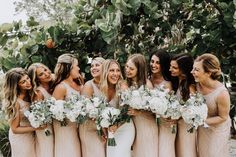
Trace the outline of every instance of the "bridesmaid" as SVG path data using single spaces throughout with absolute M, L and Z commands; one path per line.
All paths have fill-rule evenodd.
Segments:
M 59 55 L 55 69 L 55 77 L 54 86 L 55 88 L 52 95 L 56 100 L 68 100 L 71 95 L 76 94 L 80 94 L 82 87 L 81 80 L 80 69 L 78 65 L 78 61 L 73 54 L 64 54 L 60 56 Z M 77 124 L 73 122 L 73 123 L 68 120 L 67 121 L 67 125 L 65 126 L 61 126 L 60 122 L 59 122 L 55 120 L 53 124 L 54 129 L 55 141 L 55 157 L 81 157 L 80 138 L 79 140 L 77 129 L 78 128 Z
M 48 67 L 40 63 L 34 63 L 28 67 L 28 74 L 31 79 L 31 81 L 33 88 L 33 92 L 31 95 L 31 100 L 34 101 L 41 101 L 45 99 L 47 99 L 51 97 L 50 88 L 51 83 L 52 85 L 52 81 L 53 81 L 51 72 Z M 52 125 L 48 124 L 47 126 L 47 130 L 49 130 L 51 134 L 52 135 L 46 136 L 44 130 L 37 130 L 36 133 L 36 151 L 37 157 L 54 157 L 54 137 L 52 127 Z
M 158 128 L 154 115 L 150 112 L 133 109 L 130 108 L 128 112 L 129 115 L 133 116 L 133 120 L 136 128 L 136 135 L 133 147 L 133 156 L 136 157 L 158 157 Z M 126 63 L 125 70 L 126 77 L 127 81 L 129 87 L 133 87 L 138 88 L 143 85 L 147 87 L 148 88 L 153 88 L 152 84 L 147 78 L 147 68 L 146 61 L 144 56 L 140 54 L 132 54 L 128 59 Z
M 4 90 L 3 108 L 8 118 L 10 127 L 9 134 L 9 139 L 11 147 L 11 153 L 12 157 L 36 157 L 35 148 L 35 144 L 33 134 L 35 130 L 39 130 L 44 128 L 41 127 L 36 129 L 36 128 L 31 127 L 29 122 L 25 116 L 24 117 L 24 112 L 28 110 L 29 110 L 30 105 L 29 101 L 30 101 L 29 91 L 33 88 L 32 87 L 29 76 L 28 76 L 26 71 L 21 68 L 13 68 L 6 73 L 5 78 L 4 87 L 3 92 Z
M 88 120 L 79 126 L 79 132 L 81 141 L 82 155 L 84 157 L 95 157 L 93 156 L 101 157 L 105 157 L 105 141 L 102 140 L 97 134 L 97 130 L 96 125 L 94 120 Z M 90 71 L 93 78 L 93 79 L 86 82 L 83 88 L 82 93 L 84 95 L 90 98 L 94 96 L 99 97 L 101 97 L 102 94 L 99 88 L 100 77 L 102 70 L 102 63 L 106 60 L 101 57 L 97 57 L 92 60 L 91 65 Z
M 158 87 L 163 86 L 171 91 L 172 90 L 172 86 L 170 81 L 171 79 L 169 68 L 170 66 L 170 56 L 165 50 L 159 49 L 151 55 L 150 60 L 150 80 L 152 83 L 154 87 Z M 159 149 L 158 154 L 159 152 L 159 157 L 175 157 L 175 145 L 176 133 L 172 133 L 171 128 L 172 124 L 176 125 L 176 121 L 171 120 L 167 119 L 161 118 L 161 122 L 159 126 L 159 138 L 158 146 L 159 144 Z
M 127 85 L 121 83 L 122 75 L 120 66 L 118 62 L 114 60 L 110 59 L 107 59 L 103 64 L 101 77 L 100 84 L 100 88 L 102 93 L 106 98 L 110 105 L 116 108 L 119 108 L 118 97 L 118 91 L 123 90 L 122 88 L 125 87 L 127 88 Z M 114 137 L 116 141 L 117 146 L 107 146 L 107 150 L 106 157 L 131 157 L 131 147 L 133 143 L 135 134 L 135 128 L 132 120 L 129 122 L 127 122 L 120 124 L 112 126 L 108 129 L 110 132 L 114 133 Z
M 182 53 L 175 56 L 171 59 L 170 68 L 171 76 L 175 79 L 172 84 L 173 88 L 177 95 L 180 101 L 181 101 L 185 102 L 190 96 L 190 94 L 192 94 L 196 92 L 194 79 L 191 73 L 191 72 L 193 65 L 193 60 L 192 56 L 186 53 Z M 187 125 L 182 118 L 178 121 L 177 137 L 176 140 L 176 156 L 179 157 L 197 157 L 196 144 L 196 130 L 192 133 L 187 132 L 188 127 L 187 126 Z
M 208 117 L 206 123 L 210 126 L 207 128 L 199 127 L 198 132 L 198 153 L 199 157 L 229 157 L 229 150 L 228 146 L 230 135 L 230 124 L 231 126 L 229 114 L 230 108 L 230 99 L 228 91 L 222 83 L 218 81 L 219 77 L 221 76 L 221 72 L 220 63 L 217 57 L 211 54 L 206 53 L 200 56 L 195 60 L 193 68 L 192 73 L 197 83 L 197 88 L 198 92 L 202 93 L 205 99 L 206 99 L 206 103 L 208 107 Z

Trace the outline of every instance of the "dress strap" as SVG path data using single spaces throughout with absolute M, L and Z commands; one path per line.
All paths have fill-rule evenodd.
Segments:
M 48 93 L 46 89 L 41 86 L 40 86 L 36 89 L 38 90 L 42 93 L 45 99 L 52 97 L 50 96 L 52 95 Z

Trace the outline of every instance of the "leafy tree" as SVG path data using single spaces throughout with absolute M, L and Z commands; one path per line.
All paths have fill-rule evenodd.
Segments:
M 59 22 L 48 27 L 40 26 L 32 17 L 27 22 L 27 26 L 22 26 L 21 22 L 17 22 L 10 24 L 2 24 L 0 34 L 1 55 L 1 69 L 6 70 L 14 66 L 21 66 L 25 67 L 36 61 L 43 62 L 53 69 L 57 56 L 66 52 L 77 54 L 82 62 L 82 70 L 88 74 L 88 68 L 86 64 L 87 60 L 87 56 L 91 56 L 100 54 L 107 58 L 116 58 L 123 64 L 129 54 L 136 53 L 142 53 L 147 56 L 152 51 L 158 48 L 165 48 L 171 53 L 188 52 L 195 56 L 207 52 L 211 52 L 217 55 L 220 59 L 222 63 L 224 72 L 229 74 L 232 80 L 236 82 L 236 67 L 234 63 L 236 56 L 236 31 L 235 10 L 236 0 L 220 0 L 216 1 L 210 0 L 112 0 L 81 0 L 75 3 L 70 3 L 70 1 L 65 1 L 65 8 L 70 7 L 73 15 L 73 19 L 67 18 L 56 18 L 62 16 L 50 16 Z M 30 0 L 39 6 L 46 6 L 50 8 L 50 1 L 37 1 Z M 48 46 L 47 44 L 50 37 L 56 46 Z M 45 8 L 45 12 L 50 12 L 51 15 L 57 14 Z M 22 5 L 26 5 L 27 0 L 23 0 Z M 54 1 L 56 3 L 62 1 Z

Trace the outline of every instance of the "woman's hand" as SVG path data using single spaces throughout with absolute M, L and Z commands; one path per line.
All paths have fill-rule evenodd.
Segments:
M 129 108 L 127 114 L 131 116 L 136 116 L 140 114 L 142 112 L 136 109 Z
M 108 130 L 109 132 L 114 133 L 115 133 L 118 128 L 118 125 L 113 125 L 109 127 Z
M 102 128 L 102 136 L 101 137 L 103 142 L 106 143 L 107 139 L 107 129 L 106 128 Z

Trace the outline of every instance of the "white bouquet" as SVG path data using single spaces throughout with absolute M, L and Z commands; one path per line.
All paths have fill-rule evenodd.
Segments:
M 42 101 L 34 102 L 32 103 L 30 107 L 30 111 L 25 111 L 24 114 L 29 120 L 30 123 L 32 127 L 37 128 L 43 125 L 50 124 L 52 123 L 52 113 L 50 111 L 50 106 L 51 106 L 55 103 L 55 99 L 54 98 L 50 98 Z M 45 132 L 45 133 L 47 136 L 50 135 L 50 131 L 46 129 Z
M 169 90 L 164 88 L 162 85 L 161 87 L 160 87 L 150 90 L 150 99 L 148 99 L 148 106 L 150 110 L 154 113 L 155 113 L 157 122 L 159 124 L 160 120 L 159 122 L 160 116 L 165 114 L 168 108 L 168 104 L 169 102 L 167 98 L 167 97 Z
M 137 89 L 131 88 L 121 92 L 120 94 L 121 102 L 121 106 L 126 104 L 127 105 L 128 105 L 134 109 L 137 109 L 148 110 L 148 101 L 150 98 L 149 90 L 143 86 L 139 86 L 141 87 Z
M 108 104 L 109 103 L 106 103 L 105 99 L 101 97 L 94 96 L 90 99 L 86 98 L 83 99 L 83 103 L 85 104 L 86 108 L 86 112 L 89 118 L 93 119 L 97 119 L 100 113 Z
M 189 96 L 191 97 L 185 102 L 185 103 L 181 110 L 182 116 L 185 122 L 189 125 L 188 132 L 193 132 L 193 129 L 197 129 L 199 125 L 204 125 L 208 126 L 205 123 L 206 118 L 207 118 L 208 109 L 204 99 L 202 95 L 198 93 L 194 94 Z
M 83 103 L 84 98 L 83 96 L 77 95 L 72 95 L 68 100 L 64 102 L 64 110 L 66 118 L 70 120 L 72 122 L 76 122 L 81 124 L 82 123 L 87 119 L 86 107 L 84 101 Z
M 55 100 L 55 103 L 50 106 L 50 112 L 52 113 L 52 117 L 57 120 L 61 122 L 61 126 L 66 126 L 66 124 L 65 117 L 66 119 L 64 105 L 65 101 L 63 100 Z
M 113 107 L 106 107 L 101 111 L 101 115 L 100 113 L 99 118 L 96 119 L 97 129 L 108 128 L 113 125 L 115 125 L 120 114 L 120 110 Z M 116 142 L 115 141 L 114 135 L 113 133 L 108 131 L 108 146 L 116 146 Z
M 168 118 L 174 120 L 178 120 L 181 116 L 181 111 L 180 111 L 182 106 L 181 106 L 180 102 L 179 102 L 177 97 L 174 93 L 173 91 L 170 92 L 166 95 L 167 101 L 168 99 L 167 110 L 163 116 L 162 114 L 163 118 Z

